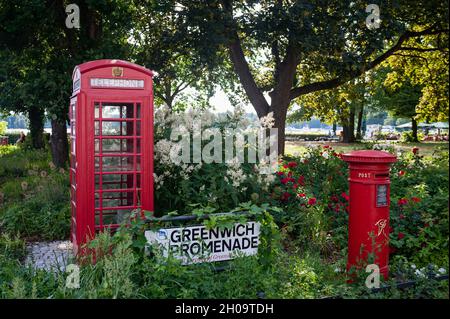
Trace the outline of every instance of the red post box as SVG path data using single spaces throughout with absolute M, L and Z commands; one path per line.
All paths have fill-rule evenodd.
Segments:
M 144 67 L 124 61 L 116 60 L 96 60 L 76 66 L 73 73 L 73 91 L 69 107 L 70 123 L 71 156 L 70 171 L 72 224 L 71 235 L 75 253 L 78 253 L 81 245 L 94 236 L 96 232 L 117 228 L 121 222 L 126 221 L 132 211 L 136 209 L 153 211 L 153 101 L 152 72 Z
M 396 161 L 396 157 L 388 152 L 368 150 L 354 151 L 343 155 L 343 160 L 349 163 L 349 192 L 350 196 L 349 203 L 349 220 L 348 255 L 347 271 L 353 266 L 357 268 L 368 259 L 369 255 L 373 253 L 374 259 L 373 263 L 379 266 L 381 274 L 387 279 L 388 275 L 389 243 L 389 218 L 390 196 L 390 181 L 389 177 L 390 165 Z

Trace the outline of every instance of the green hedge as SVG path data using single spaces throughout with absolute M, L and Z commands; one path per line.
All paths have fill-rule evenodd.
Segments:
M 303 134 L 287 133 L 286 136 L 286 140 L 299 140 L 303 139 L 308 141 L 312 141 L 323 138 L 327 138 L 330 136 L 327 134 Z

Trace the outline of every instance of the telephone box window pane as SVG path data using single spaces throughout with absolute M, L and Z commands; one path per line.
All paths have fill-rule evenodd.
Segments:
M 141 141 L 140 139 L 136 139 L 136 153 L 139 153 L 137 154 L 141 153 Z
M 97 121 L 95 121 L 94 128 L 94 135 L 96 136 L 100 135 L 100 123 Z
M 104 156 L 106 157 L 102 157 L 102 162 L 103 168 L 102 168 L 104 172 L 113 171 L 132 171 L 133 169 L 133 156 L 116 157 Z M 96 168 L 97 170 L 97 165 Z
M 100 195 L 99 193 L 95 193 L 95 208 L 99 208 L 100 206 Z
M 142 157 L 138 156 L 136 158 L 136 171 L 140 171 L 141 165 L 141 158 Z
M 95 171 L 97 171 L 95 172 L 100 171 L 100 158 L 98 157 L 96 157 L 94 161 L 95 167 Z
M 76 139 L 74 138 L 72 138 L 71 145 L 71 153 L 75 155 L 76 153 Z
M 120 210 L 102 211 L 103 219 L 103 225 L 120 224 L 125 221 L 128 221 L 132 211 L 132 209 L 124 209 Z
M 129 103 L 125 104 L 117 103 L 118 104 L 111 103 L 105 104 L 107 103 L 103 103 L 102 108 L 102 118 L 113 118 L 115 119 L 120 118 L 122 119 L 133 118 L 133 104 Z
M 136 176 L 136 186 L 137 188 L 141 188 L 141 176 L 142 175 L 138 174 Z
M 102 124 L 102 135 L 109 136 L 129 136 L 133 135 L 134 132 L 133 127 L 133 122 L 111 121 L 103 121 Z
M 94 149 L 95 153 L 99 153 L 100 151 L 100 140 L 96 139 L 95 138 L 94 145 Z
M 99 103 L 95 103 L 94 110 L 95 116 L 94 114 L 95 118 L 100 118 L 100 108 Z
M 136 121 L 136 135 L 139 136 L 141 135 L 141 121 Z
M 102 152 L 105 153 L 133 153 L 133 140 L 131 139 L 102 139 Z M 99 145 L 96 145 L 96 153 L 100 151 L 97 147 Z M 99 141 L 98 144 L 100 143 Z
M 134 197 L 133 191 L 128 191 L 130 192 L 103 192 L 102 196 L 102 207 L 105 208 L 115 207 L 126 206 L 133 206 L 133 195 Z
M 136 202 L 136 206 L 141 206 L 141 191 L 137 191 L 136 194 L 137 197 Z
M 76 172 L 72 169 L 70 169 L 70 175 L 71 183 L 72 185 L 76 185 Z
M 137 103 L 136 108 L 136 118 L 139 119 L 141 118 L 141 104 L 139 103 Z
M 134 186 L 134 178 L 133 174 L 104 174 L 106 175 L 102 175 L 102 186 L 101 184 L 103 190 L 116 189 L 132 189 Z M 100 189 L 100 183 L 99 185 L 100 176 L 96 175 L 95 179 L 96 183 L 96 189 Z

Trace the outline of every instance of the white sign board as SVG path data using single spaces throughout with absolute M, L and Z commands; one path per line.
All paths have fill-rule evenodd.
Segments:
M 92 88 L 122 88 L 143 89 L 144 87 L 144 80 L 130 79 L 119 79 L 99 78 L 91 78 L 90 80 L 90 84 Z
M 176 258 L 182 260 L 183 265 L 189 264 L 205 262 L 223 261 L 235 258 L 239 253 L 248 256 L 257 254 L 259 242 L 260 228 L 260 223 L 256 222 L 248 222 L 244 224 L 235 224 L 232 228 L 222 229 L 214 228 L 209 230 L 203 225 L 175 228 L 166 228 L 155 231 L 146 231 L 145 236 L 149 244 L 159 246 L 162 250 L 164 256 L 167 257 L 171 254 Z

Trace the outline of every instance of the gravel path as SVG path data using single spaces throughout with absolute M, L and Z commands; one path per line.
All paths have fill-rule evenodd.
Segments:
M 28 255 L 26 259 L 26 264 L 31 265 L 36 269 L 43 269 L 49 271 L 65 271 L 66 265 L 72 262 L 73 256 L 72 243 L 69 241 L 54 241 L 50 242 L 35 242 L 27 244 Z

